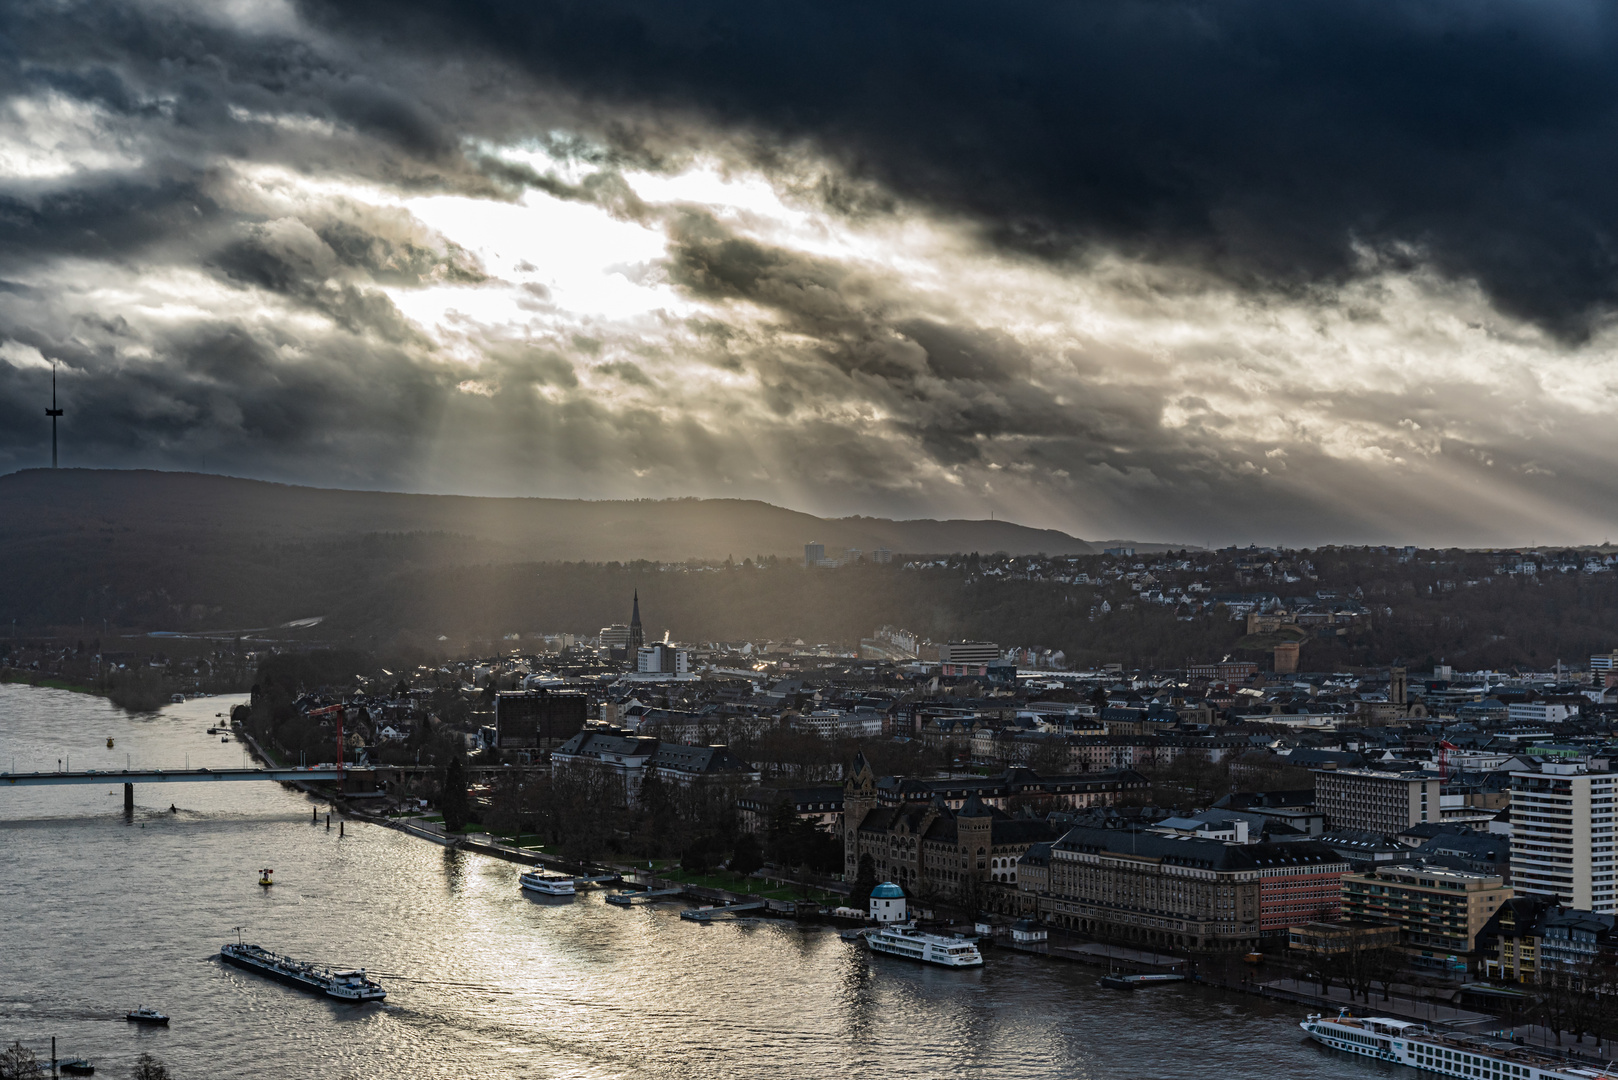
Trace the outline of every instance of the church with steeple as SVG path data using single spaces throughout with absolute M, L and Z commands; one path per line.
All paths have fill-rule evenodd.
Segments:
M 628 657 L 631 663 L 635 662 L 641 649 L 645 644 L 644 632 L 638 605 L 638 590 L 634 591 L 632 614 L 629 626 Z

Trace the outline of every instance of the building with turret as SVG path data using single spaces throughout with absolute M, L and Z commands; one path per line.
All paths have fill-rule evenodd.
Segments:
M 845 874 L 850 881 L 857 875 L 862 856 L 871 856 L 878 878 L 893 881 L 915 895 L 981 898 L 981 886 L 1000 885 L 1015 891 L 1017 859 L 1032 845 L 1057 839 L 1058 832 L 1046 822 L 1039 801 L 1046 782 L 1028 770 L 1018 770 L 1026 784 L 1013 777 L 1008 785 L 1019 789 L 1014 796 L 1007 790 L 1008 778 L 927 781 L 892 777 L 877 778 L 862 753 L 855 755 L 844 790 Z M 1140 775 L 1124 770 L 1115 774 L 1091 774 L 1082 779 L 1111 787 L 1111 795 L 1147 783 Z M 1047 783 L 1064 787 L 1080 778 L 1061 777 Z M 991 800 L 1005 802 L 1012 810 L 993 805 Z

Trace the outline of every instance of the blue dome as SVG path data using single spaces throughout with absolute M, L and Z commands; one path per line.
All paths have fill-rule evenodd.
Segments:
M 875 887 L 870 894 L 873 899 L 902 899 L 904 895 L 903 889 L 891 882 L 884 882 Z

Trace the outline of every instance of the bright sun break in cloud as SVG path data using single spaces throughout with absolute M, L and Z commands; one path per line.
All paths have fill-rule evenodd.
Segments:
M 17 43 L 0 86 L 0 465 L 38 465 L 48 445 L 38 416 L 55 360 L 72 464 L 210 469 L 296 482 L 454 492 L 639 498 L 690 494 L 760 498 L 823 514 L 994 515 L 1091 536 L 1186 541 L 1487 543 L 1598 541 L 1612 531 L 1618 345 L 1610 316 L 1618 273 L 1605 259 L 1613 211 L 1605 164 L 1617 95 L 1611 14 L 1583 4 L 1424 13 L 1271 3 L 1218 10 L 1126 5 L 999 14 L 964 5 L 899 6 L 890 27 L 836 48 L 804 32 L 789 47 L 772 19 L 817 17 L 714 5 L 735 33 L 724 41 L 693 40 L 657 6 L 615 3 L 559 25 L 485 4 L 21 4 L 7 23 Z M 1387 86 L 1350 97 L 1335 81 L 1369 64 L 1390 72 Z M 618 25 L 637 23 L 642 45 L 623 57 L 602 46 Z M 1461 36 L 1497 63 L 1461 68 L 1444 43 Z M 1018 55 L 1021 83 L 974 56 Z M 149 26 L 108 46 L 99 21 Z

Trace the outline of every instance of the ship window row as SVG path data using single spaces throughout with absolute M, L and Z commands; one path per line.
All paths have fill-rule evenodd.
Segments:
M 1418 1063 L 1429 1068 L 1446 1070 L 1469 1076 L 1510 1078 L 1531 1078 L 1534 1074 L 1532 1069 L 1474 1055 L 1422 1045 L 1418 1045 L 1415 1050 Z

